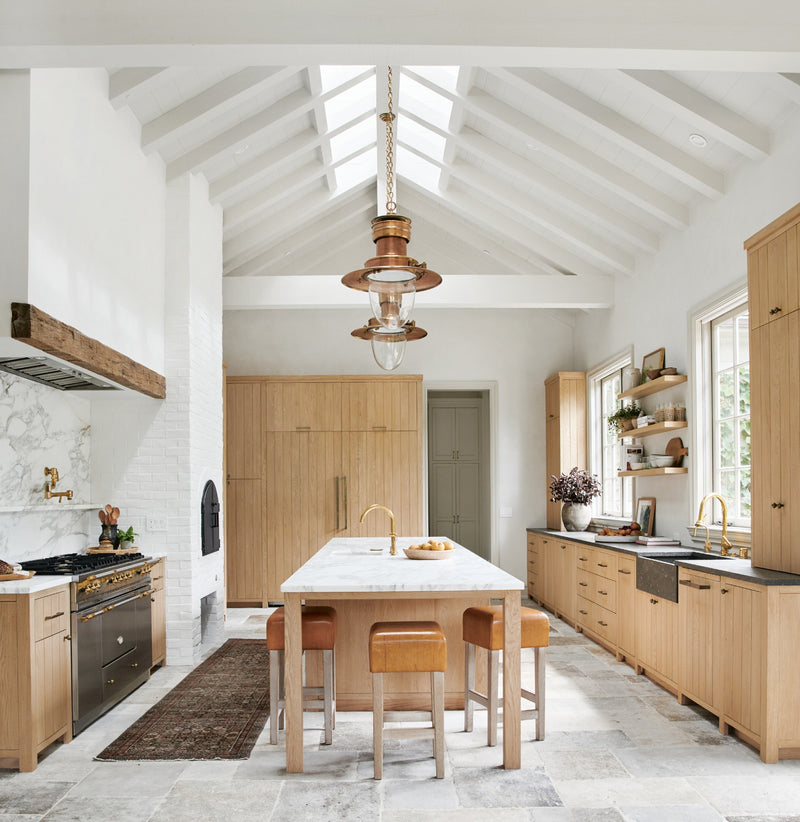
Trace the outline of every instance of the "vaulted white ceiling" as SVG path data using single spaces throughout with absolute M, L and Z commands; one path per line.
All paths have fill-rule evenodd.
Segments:
M 770 154 L 773 135 L 800 108 L 800 74 L 516 67 L 439 66 L 393 66 L 398 211 L 414 221 L 409 252 L 445 276 L 445 285 L 425 298 L 428 305 L 532 305 L 589 308 L 610 304 L 615 280 L 637 277 L 637 261 L 656 252 L 666 234 L 687 227 L 698 204 L 724 196 L 728 179 L 742 163 L 758 163 Z M 385 127 L 377 115 L 387 110 L 386 66 L 315 66 L 120 68 L 109 73 L 109 96 L 114 107 L 128 106 L 141 124 L 142 150 L 162 156 L 168 180 L 189 171 L 206 175 L 212 198 L 224 211 L 224 271 L 227 307 L 358 303 L 358 296 L 330 284 L 373 254 L 369 222 L 385 210 Z

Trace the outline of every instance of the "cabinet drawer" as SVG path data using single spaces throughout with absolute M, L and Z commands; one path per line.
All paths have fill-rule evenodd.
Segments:
M 610 580 L 616 580 L 617 576 L 617 554 L 602 550 L 600 551 L 595 551 L 593 555 L 593 565 L 591 569 L 594 573 L 604 577 Z
M 579 568 L 577 572 L 577 591 L 579 596 L 601 606 L 609 611 L 616 612 L 616 582 Z
M 578 546 L 576 552 L 576 563 L 579 570 L 583 569 L 584 570 L 594 572 L 595 554 L 594 550 L 585 546 Z
M 151 569 L 151 587 L 156 591 L 160 591 L 164 590 L 165 584 L 165 563 L 164 559 L 160 559 Z
M 37 641 L 67 630 L 69 625 L 69 602 L 68 593 L 66 587 L 60 590 L 40 596 L 34 602 L 34 636 Z
M 616 614 L 589 600 L 578 596 L 578 622 L 583 629 L 603 638 L 611 643 L 616 644 L 617 631 Z

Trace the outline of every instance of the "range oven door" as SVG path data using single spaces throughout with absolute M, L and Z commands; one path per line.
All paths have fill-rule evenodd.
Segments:
M 147 587 L 132 591 L 106 602 L 72 614 L 73 627 L 73 733 L 78 733 L 133 690 L 148 679 L 152 659 L 150 599 L 151 589 Z

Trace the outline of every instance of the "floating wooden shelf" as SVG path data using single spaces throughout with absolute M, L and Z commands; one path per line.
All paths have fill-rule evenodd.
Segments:
M 685 382 L 689 379 L 686 375 L 675 374 L 677 375 L 665 375 L 634 387 L 617 395 L 619 399 L 627 398 L 636 399 L 650 395 Z
M 667 468 L 656 468 L 625 471 L 619 471 L 617 476 L 622 477 L 652 476 L 663 475 L 688 474 L 688 467 L 669 467 Z
M 679 429 L 686 428 L 689 424 L 685 421 L 663 421 L 661 422 L 639 428 L 630 429 L 618 434 L 619 439 L 644 437 L 667 432 Z

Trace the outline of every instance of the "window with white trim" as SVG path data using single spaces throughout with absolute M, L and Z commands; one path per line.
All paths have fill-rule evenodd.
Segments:
M 746 288 L 740 288 L 695 316 L 696 371 L 695 412 L 697 429 L 695 462 L 697 474 L 695 506 L 706 493 L 716 492 L 723 496 L 727 504 L 728 525 L 747 530 L 751 521 L 750 410 L 749 319 Z M 722 525 L 721 507 L 714 499 L 713 508 L 707 509 L 709 523 Z
M 629 519 L 633 516 L 633 486 L 631 478 L 618 477 L 621 461 L 622 442 L 618 437 L 616 431 L 609 428 L 608 417 L 621 406 L 622 402 L 616 398 L 622 390 L 622 369 L 632 364 L 630 354 L 618 356 L 588 374 L 590 438 L 590 472 L 597 475 L 601 482 L 603 493 L 593 501 L 593 516 L 598 518 Z

